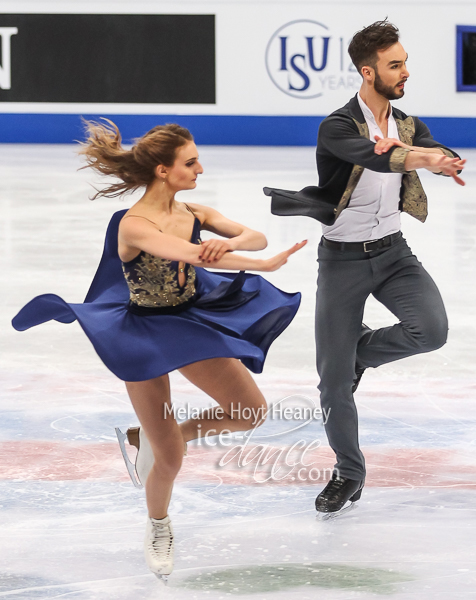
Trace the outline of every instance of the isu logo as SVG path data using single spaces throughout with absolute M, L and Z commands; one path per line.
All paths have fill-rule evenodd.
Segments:
M 0 27 L 1 47 L 2 64 L 0 67 L 0 88 L 6 90 L 11 88 L 11 36 L 18 34 L 18 29 L 14 27 Z
M 266 66 L 268 74 L 273 82 L 282 92 L 293 97 L 303 99 L 319 98 L 327 91 L 334 91 L 339 89 L 352 90 L 359 90 L 361 83 L 361 79 L 349 59 L 343 37 L 333 36 L 327 26 L 318 22 L 309 20 L 296 20 L 284 25 L 275 32 L 268 43 L 266 50 Z

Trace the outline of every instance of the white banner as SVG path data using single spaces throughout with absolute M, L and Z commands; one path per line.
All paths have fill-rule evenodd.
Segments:
M 177 0 L 170 2 L 79 2 L 72 0 L 57 2 L 0 2 L 0 13 L 40 12 L 49 13 L 216 14 L 216 104 L 132 104 L 2 103 L 1 112 L 88 113 L 223 115 L 326 115 L 344 104 L 360 87 L 360 78 L 348 58 L 347 47 L 353 34 L 362 27 L 387 16 L 400 30 L 402 43 L 409 55 L 408 66 L 410 76 L 404 99 L 398 101 L 398 107 L 412 115 L 452 117 L 476 117 L 476 93 L 456 91 L 456 25 L 476 25 L 476 2 L 430 2 L 424 1 L 402 2 L 306 2 L 292 1 L 258 2 L 184 2 Z M 14 53 L 14 38 L 22 35 L 20 30 L 8 40 Z M 0 65 L 6 82 L 8 65 Z

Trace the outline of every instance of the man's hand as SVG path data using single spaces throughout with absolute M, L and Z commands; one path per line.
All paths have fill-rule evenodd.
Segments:
M 450 158 L 444 155 L 427 154 L 428 164 L 427 169 L 434 173 L 442 173 L 445 175 L 452 177 L 457 184 L 464 186 L 465 182 L 458 176 L 458 171 L 462 171 L 467 160 L 456 158 Z
M 405 167 L 407 171 L 411 171 L 421 168 L 425 168 L 434 173 L 440 173 L 452 177 L 457 184 L 464 186 L 465 182 L 458 176 L 458 172 L 463 170 L 466 161 L 456 157 L 452 158 L 447 156 L 438 148 L 433 148 L 413 147 L 406 144 L 395 138 L 380 138 L 377 134 L 375 137 L 376 142 L 374 151 L 378 154 L 386 153 L 392 146 L 398 146 L 410 150 L 405 160 Z
M 382 138 L 375 134 L 374 138 L 376 142 L 374 150 L 375 153 L 380 155 L 387 152 L 391 148 L 394 146 L 398 146 L 412 151 L 412 147 L 402 142 L 398 139 L 394 138 Z
M 220 260 L 226 252 L 231 252 L 235 249 L 231 240 L 211 239 L 210 240 L 204 241 L 201 245 L 201 252 L 199 256 L 200 260 L 203 262 L 211 263 Z

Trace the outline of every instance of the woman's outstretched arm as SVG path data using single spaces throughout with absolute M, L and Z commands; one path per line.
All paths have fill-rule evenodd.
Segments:
M 181 261 L 200 267 L 208 266 L 208 261 L 203 260 L 203 245 L 193 244 L 183 239 L 160 232 L 153 224 L 144 220 L 128 219 L 121 222 L 119 230 L 119 247 L 124 246 L 146 252 L 158 257 L 170 260 Z M 308 241 L 303 241 L 269 259 L 258 259 L 227 252 L 219 259 L 213 261 L 212 266 L 218 269 L 266 271 L 272 271 L 276 270 L 286 263 L 288 257 L 303 247 Z

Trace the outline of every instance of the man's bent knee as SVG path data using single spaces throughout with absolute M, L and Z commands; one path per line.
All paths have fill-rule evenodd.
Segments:
M 446 343 L 448 335 L 448 322 L 445 314 L 440 317 L 427 319 L 422 325 L 417 333 L 410 332 L 419 346 L 421 352 L 428 352 L 439 349 Z
M 428 351 L 436 350 L 440 348 L 446 343 L 448 335 L 448 329 L 447 324 L 445 328 L 434 329 L 429 333 L 427 335 L 426 341 L 425 350 Z

